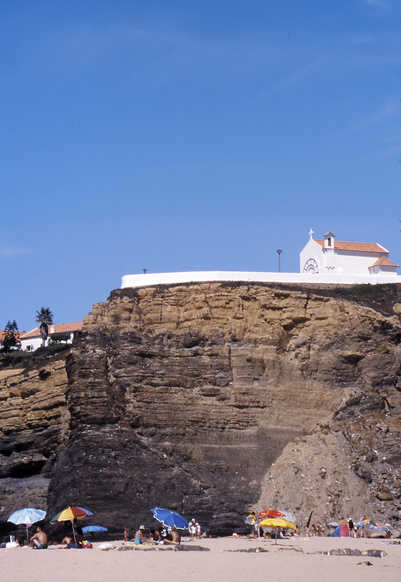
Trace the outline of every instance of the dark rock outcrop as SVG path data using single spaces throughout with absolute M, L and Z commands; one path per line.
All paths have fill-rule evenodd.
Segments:
M 313 510 L 317 519 L 339 518 L 360 512 L 397 521 L 400 507 L 400 387 L 401 291 L 395 286 L 331 289 L 250 284 L 207 283 L 114 291 L 106 303 L 95 305 L 66 360 L 68 383 L 59 382 L 50 396 L 43 388 L 55 378 L 53 373 L 44 380 L 37 378 L 30 405 L 44 416 L 41 428 L 22 419 L 11 428 L 6 419 L 12 412 L 0 413 L 0 485 L 10 479 L 34 478 L 49 479 L 48 508 L 50 516 L 71 503 L 87 507 L 95 513 L 97 522 L 117 530 L 151 522 L 151 506 L 166 506 L 197 520 L 213 533 L 227 533 L 243 527 L 243 517 L 259 499 L 259 508 L 270 503 L 306 516 Z M 0 394 L 9 412 L 14 408 L 10 386 Z M 3 503 L 0 518 L 6 520 L 8 508 Z M 15 392 L 24 388 L 14 376 Z

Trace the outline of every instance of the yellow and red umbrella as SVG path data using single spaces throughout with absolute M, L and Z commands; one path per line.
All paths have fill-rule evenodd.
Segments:
M 262 527 L 269 527 L 277 530 L 278 529 L 290 529 L 295 530 L 296 526 L 292 523 L 291 522 L 281 518 L 277 517 L 278 518 L 267 518 L 260 521 L 259 525 Z M 277 534 L 276 536 L 275 543 L 277 543 Z
M 70 506 L 58 513 L 51 521 L 51 523 L 61 522 L 66 521 L 72 521 L 75 519 L 80 519 L 93 514 L 89 510 L 79 507 L 74 506 Z
M 52 519 L 50 523 L 63 522 L 67 521 L 71 521 L 73 532 L 75 544 L 77 547 L 76 538 L 74 523 L 75 519 L 81 519 L 89 515 L 94 515 L 90 511 L 81 507 L 74 506 L 70 506 L 60 512 Z

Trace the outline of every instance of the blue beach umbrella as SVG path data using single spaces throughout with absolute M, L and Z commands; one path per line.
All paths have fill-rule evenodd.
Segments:
M 171 527 L 175 526 L 178 529 L 188 529 L 189 525 L 186 519 L 177 513 L 170 510 L 157 507 L 152 508 L 153 517 L 166 526 Z
M 17 525 L 23 524 L 27 526 L 26 527 L 27 543 L 28 543 L 28 527 L 34 523 L 43 520 L 46 514 L 46 511 L 38 509 L 32 508 L 23 508 L 12 513 L 7 520 L 7 521 Z
M 90 525 L 82 528 L 82 532 L 85 534 L 89 533 L 102 532 L 106 532 L 109 530 L 105 527 L 104 527 L 96 525 Z

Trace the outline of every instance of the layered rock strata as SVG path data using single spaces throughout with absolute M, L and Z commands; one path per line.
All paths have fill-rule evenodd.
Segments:
M 383 398 L 392 398 L 394 409 L 399 413 L 400 319 L 348 300 L 321 295 L 308 289 L 290 290 L 258 285 L 216 283 L 116 291 L 107 303 L 97 305 L 85 321 L 84 331 L 67 361 L 69 381 L 67 401 L 72 423 L 68 448 L 56 465 L 57 481 L 52 482 L 50 502 L 56 509 L 56 500 L 70 500 L 72 492 L 121 528 L 127 520 L 149 521 L 149 508 L 161 504 L 198 519 L 214 531 L 227 531 L 242 523 L 243 514 L 261 496 L 263 477 L 288 444 L 305 437 L 316 425 L 336 414 L 340 420 L 344 403 L 359 393 L 372 401 L 366 412 L 362 397 L 353 407 L 372 417 L 382 413 Z M 364 490 L 371 495 L 353 457 L 345 468 L 354 463 L 351 471 Z M 316 499 L 301 499 L 297 503 L 305 512 Z M 342 511 L 341 503 L 329 505 L 326 513 Z M 346 438 L 348 422 L 345 418 L 339 432 Z M 359 496 L 359 488 L 346 492 L 354 499 Z M 395 441 L 399 443 L 399 432 L 393 427 Z
M 54 462 L 68 436 L 69 428 L 69 415 L 65 399 L 67 380 L 64 357 L 55 357 L 44 366 L 36 368 L 3 378 L 0 383 L 0 521 L 5 521 L 9 515 L 17 509 L 24 507 L 36 507 L 46 509 L 48 492 Z
M 13 444 L 25 434 L 23 428 L 6 433 L 3 423 L 7 414 L 0 416 L 1 444 L 1 452 L 6 461 L 9 480 L 13 453 L 43 454 L 43 465 L 35 477 L 49 478 L 48 509 L 52 515 L 70 503 L 88 507 L 95 513 L 97 522 L 121 532 L 123 528 L 152 523 L 150 507 L 165 506 L 196 519 L 213 533 L 227 533 L 243 526 L 243 517 L 257 502 L 260 508 L 271 504 L 305 517 L 313 510 L 318 521 L 362 512 L 395 521 L 399 518 L 400 426 L 400 291 L 396 286 L 332 289 L 233 283 L 204 283 L 114 291 L 107 302 L 95 305 L 65 362 L 69 383 L 56 389 L 59 399 L 43 442 L 50 442 L 50 425 L 53 431 L 52 447 L 37 447 L 26 439 L 17 452 Z M 46 407 L 45 385 L 38 383 L 44 393 L 35 397 L 35 405 Z

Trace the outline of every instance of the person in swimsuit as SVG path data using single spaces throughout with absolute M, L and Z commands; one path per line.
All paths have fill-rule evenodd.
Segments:
M 145 528 L 142 524 L 137 531 L 135 535 L 135 538 L 134 542 L 137 546 L 138 545 L 145 542 L 145 539 L 143 533 L 145 529 Z
M 170 545 L 179 545 L 181 541 L 180 535 L 175 526 L 174 525 L 171 529 L 170 537 L 171 535 L 171 540 L 165 538 L 163 542 L 163 544 Z
M 154 536 L 154 541 L 157 542 L 161 542 L 162 540 L 161 531 L 159 531 L 163 529 L 164 528 L 160 528 L 156 530 Z
M 30 538 L 30 542 L 33 548 L 36 549 L 47 549 L 48 545 L 48 542 L 46 533 L 42 530 L 40 526 L 37 526 L 36 531 L 36 533 Z

